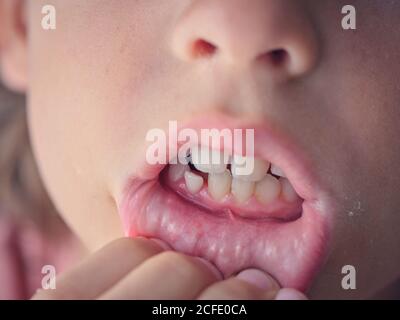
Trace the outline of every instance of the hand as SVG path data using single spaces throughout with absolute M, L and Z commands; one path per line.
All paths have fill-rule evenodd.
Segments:
M 246 270 L 234 277 L 223 280 L 218 270 L 210 263 L 202 259 L 188 256 L 168 250 L 165 244 L 158 240 L 150 240 L 142 238 L 131 239 L 125 238 L 114 241 L 85 260 L 72 270 L 61 275 L 57 280 L 57 290 L 39 290 L 32 299 L 261 299 L 288 298 L 302 299 L 303 295 L 291 289 L 280 289 L 276 281 L 268 275 L 255 269 Z

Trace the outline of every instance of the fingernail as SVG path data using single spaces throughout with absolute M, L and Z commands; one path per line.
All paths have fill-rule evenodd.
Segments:
M 163 249 L 167 251 L 171 250 L 172 248 L 165 242 L 159 239 L 155 238 L 152 238 L 148 239 L 156 243 Z
M 276 300 L 308 300 L 308 298 L 302 293 L 294 289 L 288 288 L 284 288 L 279 291 L 276 297 Z
M 223 279 L 223 275 L 222 274 L 217 268 L 217 267 L 212 264 L 212 263 L 205 259 L 200 257 L 195 257 L 196 261 L 197 260 L 207 267 L 216 277 L 216 278 L 221 280 Z
M 237 278 L 248 283 L 261 289 L 267 291 L 275 289 L 278 290 L 279 286 L 277 282 L 270 276 L 263 272 L 257 269 L 246 269 L 238 274 L 236 277 Z

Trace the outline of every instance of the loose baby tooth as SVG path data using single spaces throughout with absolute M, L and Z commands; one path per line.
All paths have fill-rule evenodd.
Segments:
M 270 163 L 261 159 L 254 158 L 248 157 L 244 157 L 237 155 L 235 155 L 232 162 L 231 169 L 233 177 L 247 181 L 261 181 L 267 173 L 269 168 Z
M 230 192 L 232 178 L 230 173 L 227 169 L 222 173 L 212 173 L 208 175 L 208 191 L 211 197 L 215 200 L 219 201 L 224 197 Z
M 202 172 L 209 173 L 222 173 L 226 170 L 227 166 L 226 162 L 224 160 L 224 154 L 218 151 L 214 150 L 210 150 L 210 148 L 195 146 L 191 148 L 191 156 L 192 162 L 196 169 Z
M 238 203 L 245 203 L 246 201 L 250 199 L 254 192 L 255 187 L 255 183 L 256 182 L 240 180 L 242 179 L 233 178 L 232 181 L 231 192 L 234 196 Z
M 189 170 L 189 166 L 178 163 L 179 164 L 170 165 L 168 172 L 169 179 L 174 182 L 176 182 L 182 178 L 184 177 L 185 172 Z
M 282 195 L 285 200 L 289 202 L 293 202 L 297 200 L 299 197 L 291 184 L 288 179 L 280 179 L 281 184 L 282 188 Z
M 277 166 L 273 164 L 271 166 L 271 173 L 277 176 L 286 178 L 286 175 L 282 169 Z
M 188 170 L 184 174 L 185 182 L 187 187 L 190 192 L 194 194 L 200 191 L 204 183 L 204 178 Z
M 256 184 L 255 195 L 258 201 L 264 204 L 268 204 L 272 202 L 279 197 L 281 190 L 281 185 L 279 180 L 272 176 L 268 174 L 267 174 L 262 181 L 260 181 Z

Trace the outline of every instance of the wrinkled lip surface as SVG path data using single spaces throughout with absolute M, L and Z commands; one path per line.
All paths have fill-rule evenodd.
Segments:
M 258 268 L 270 274 L 280 282 L 281 286 L 295 288 L 302 291 L 306 291 L 326 258 L 332 229 L 332 215 L 333 207 L 327 193 L 321 188 L 316 179 L 296 148 L 267 128 L 258 128 L 255 143 L 258 154 L 278 165 L 286 172 L 296 191 L 303 200 L 299 217 L 285 221 L 278 220 L 246 219 L 230 214 L 217 214 L 180 195 L 176 190 L 166 187 L 162 180 L 161 171 L 166 167 L 145 165 L 140 174 L 132 175 L 126 184 L 119 205 L 119 211 L 126 234 L 131 237 L 142 236 L 159 238 L 168 243 L 174 250 L 195 256 L 200 256 L 214 263 L 226 278 L 248 268 Z M 222 122 L 227 127 L 227 121 L 212 123 L 207 119 L 208 125 L 204 127 L 204 122 L 192 123 L 190 127 L 206 128 L 219 128 Z M 230 127 L 237 127 L 233 122 Z

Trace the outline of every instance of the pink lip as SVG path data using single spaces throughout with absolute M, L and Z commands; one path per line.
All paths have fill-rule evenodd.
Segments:
M 303 199 L 301 216 L 295 220 L 281 221 L 250 219 L 243 219 L 235 215 L 215 215 L 181 196 L 161 183 L 159 176 L 165 165 L 152 166 L 145 164 L 139 174 L 132 175 L 127 182 L 118 207 L 126 234 L 131 237 L 142 236 L 159 238 L 170 244 L 174 250 L 188 254 L 203 257 L 214 263 L 226 278 L 244 269 L 254 267 L 264 270 L 276 278 L 283 287 L 290 287 L 303 291 L 307 290 L 326 257 L 333 225 L 333 206 L 328 192 L 323 189 L 317 178 L 312 172 L 310 164 L 294 144 L 265 125 L 244 124 L 226 117 L 219 116 L 212 119 L 199 119 L 184 126 L 198 130 L 202 128 L 232 129 L 237 128 L 255 128 L 255 152 L 257 156 L 270 160 L 284 170 L 299 196 Z

